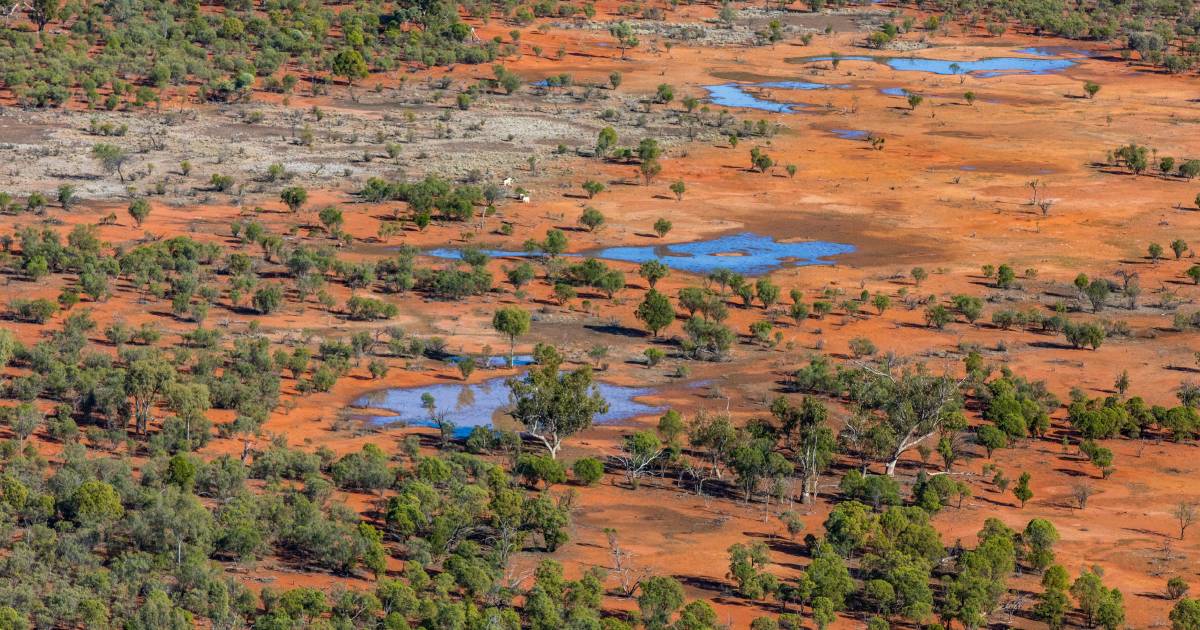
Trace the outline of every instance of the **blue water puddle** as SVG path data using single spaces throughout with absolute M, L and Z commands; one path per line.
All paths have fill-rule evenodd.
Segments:
M 879 91 L 884 95 L 906 97 L 908 92 L 906 88 L 898 87 L 894 87 L 890 88 L 884 88 Z
M 966 171 L 974 171 L 978 170 L 978 167 L 969 165 L 964 165 L 959 167 L 959 170 Z
M 830 132 L 834 134 L 839 138 L 849 140 L 864 140 L 869 136 L 869 132 L 864 130 L 838 129 L 831 129 Z
M 983 78 L 1012 74 L 1043 74 L 1066 69 L 1076 64 L 1073 60 L 1056 58 L 1034 58 L 1002 57 L 990 58 L 973 61 L 960 61 L 910 57 L 887 57 L 844 56 L 837 58 L 841 61 L 872 61 L 885 64 L 897 71 L 915 71 L 942 75 L 975 74 Z M 823 61 L 833 61 L 833 56 L 802 58 L 794 61 L 800 62 Z
M 975 73 L 982 77 L 991 77 L 1006 74 L 1043 74 L 1064 69 L 1073 66 L 1075 62 L 1064 59 L 1048 59 L 1010 58 L 1003 57 L 961 62 L 943 60 L 914 58 L 893 58 L 885 62 L 891 67 L 899 71 L 919 71 L 942 75 L 950 75 Z
M 498 377 L 475 384 L 456 383 L 392 389 L 365 396 L 353 402 L 354 406 L 387 410 L 395 415 L 375 417 L 376 424 L 387 424 L 401 422 L 410 425 L 435 427 L 423 405 L 422 395 L 432 395 L 438 413 L 455 424 L 455 437 L 465 437 L 476 426 L 492 426 L 495 418 L 506 410 L 510 403 L 510 391 L 505 377 Z M 596 423 L 610 423 L 663 412 L 667 407 L 639 402 L 637 398 L 653 394 L 654 389 L 621 386 L 597 382 L 597 387 L 609 406 L 609 411 L 596 417 Z
M 746 232 L 702 241 L 661 246 L 612 247 L 586 253 L 597 258 L 638 263 L 656 259 L 675 270 L 700 274 L 707 274 L 718 269 L 725 269 L 746 275 L 761 275 L 789 265 L 797 266 L 833 263 L 826 258 L 855 251 L 852 245 L 820 241 L 780 242 L 768 236 Z M 494 258 L 516 257 L 535 257 L 540 255 L 516 251 L 482 250 Z M 454 249 L 436 249 L 425 252 L 431 256 L 448 259 L 461 259 L 461 251 Z M 855 130 L 842 130 L 850 134 L 860 133 Z M 567 254 L 577 257 L 581 254 Z
M 540 258 L 543 254 L 535 252 L 497 250 L 491 249 L 483 249 L 478 251 L 490 257 L 497 258 Z M 451 248 L 438 248 L 425 251 L 425 254 L 433 257 L 454 260 L 460 260 L 462 257 L 462 250 Z
M 846 89 L 850 85 L 836 85 L 798 81 L 775 81 L 745 84 L 729 83 L 718 85 L 704 86 L 709 93 L 709 99 L 713 104 L 725 107 L 731 107 L 757 109 L 777 113 L 793 113 L 795 107 L 804 107 L 803 103 L 781 103 L 759 98 L 747 92 L 745 88 L 759 88 L 797 90 Z
M 509 356 L 505 355 L 503 356 L 475 357 L 477 367 L 496 368 L 503 368 L 508 367 Z M 532 355 L 513 355 L 513 366 L 518 367 L 533 365 L 536 361 Z M 464 360 L 465 357 L 459 356 L 454 356 L 447 359 L 447 362 L 456 365 Z
M 726 269 L 746 275 L 760 275 L 780 268 L 787 264 L 799 265 L 832 264 L 826 258 L 855 251 L 852 245 L 820 241 L 780 242 L 767 236 L 747 232 L 704 241 L 663 246 L 619 247 L 605 249 L 597 254 L 601 258 L 640 263 L 657 258 L 672 269 L 705 275 L 718 269 Z
M 848 84 L 828 84 L 811 82 L 795 81 L 778 81 L 774 82 L 763 82 L 750 84 L 746 87 L 754 87 L 780 89 L 810 90 L 829 89 L 846 89 L 852 86 Z
M 1092 52 L 1076 48 L 1065 46 L 1035 46 L 1015 50 L 1015 53 L 1032 55 L 1042 57 L 1052 57 L 1064 54 L 1075 54 L 1088 57 L 1092 56 Z

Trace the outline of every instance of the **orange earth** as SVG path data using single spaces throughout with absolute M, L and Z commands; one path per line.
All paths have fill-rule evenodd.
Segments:
M 1178 157 L 1200 155 L 1200 100 L 1189 98 L 1196 79 L 1168 76 L 1120 60 L 1112 50 L 1084 46 L 1092 56 L 1068 55 L 1078 64 L 1060 73 L 979 78 L 900 72 L 870 61 L 792 62 L 809 55 L 864 55 L 863 36 L 842 17 L 795 13 L 785 21 L 813 28 L 838 25 L 806 46 L 793 39 L 770 47 L 675 47 L 653 54 L 644 43 L 621 60 L 607 32 L 540 27 L 522 32 L 521 57 L 505 64 L 528 81 L 570 72 L 576 84 L 605 83 L 612 70 L 623 72 L 622 95 L 651 95 L 661 82 L 675 86 L 675 110 L 683 96 L 706 97 L 703 86 L 732 81 L 801 80 L 850 85 L 848 89 L 755 92 L 761 97 L 813 105 L 791 115 L 731 109 L 732 116 L 781 125 L 771 138 L 670 144 L 659 177 L 643 186 L 634 166 L 563 155 L 524 177 L 537 192 L 532 203 L 503 205 L 498 217 L 515 225 L 513 236 L 481 235 L 474 243 L 511 249 L 555 226 L 570 227 L 585 204 L 603 211 L 608 224 L 597 232 L 568 231 L 573 252 L 614 245 L 683 242 L 737 231 L 853 244 L 857 249 L 827 265 L 785 268 L 770 275 L 783 289 L 801 288 L 810 301 L 828 286 L 856 296 L 862 289 L 891 295 L 894 306 L 883 314 L 835 312 L 797 327 L 782 312 L 771 314 L 784 342 L 771 350 L 739 342 L 730 363 L 691 363 L 687 379 L 672 378 L 680 359 L 649 369 L 635 362 L 652 339 L 605 332 L 604 324 L 642 330 L 633 313 L 643 284 L 634 265 L 619 263 L 632 287 L 614 302 L 589 294 L 591 312 L 555 303 L 544 283 L 534 283 L 525 301 L 510 290 L 452 304 L 393 295 L 401 314 L 391 323 L 416 334 L 444 336 L 453 352 L 507 347 L 489 326 L 498 305 L 534 303 L 536 322 L 517 352 L 542 341 L 556 344 L 578 363 L 596 343 L 612 347 L 601 380 L 661 388 L 647 401 L 675 408 L 686 416 L 727 409 L 739 421 L 763 415 L 785 376 L 817 351 L 848 359 L 851 338 L 870 338 L 882 351 L 917 357 L 937 369 L 961 371 L 962 346 L 978 344 L 988 361 L 1047 384 L 1063 401 L 1074 386 L 1093 396 L 1110 393 L 1120 372 L 1128 370 L 1133 392 L 1154 404 L 1174 404 L 1174 388 L 1196 376 L 1197 334 L 1171 330 L 1171 313 L 1194 303 L 1200 292 L 1184 275 L 1195 254 L 1153 262 L 1144 255 L 1149 243 L 1200 239 L 1195 181 L 1127 173 L 1106 163 L 1105 152 L 1132 141 Z M 1112 440 L 1117 472 L 1103 481 L 1089 463 L 1060 447 L 1062 409 L 1049 436 L 984 458 L 981 449 L 955 467 L 975 495 L 933 519 L 947 545 L 959 538 L 970 547 L 985 518 L 997 517 L 1016 529 L 1035 516 L 1050 519 L 1062 534 L 1057 556 L 1073 575 L 1092 564 L 1104 566 L 1106 583 L 1124 591 L 1131 628 L 1164 624 L 1170 604 L 1162 594 L 1166 579 L 1176 574 L 1196 583 L 1200 533 L 1179 538 L 1170 510 L 1182 500 L 1195 500 L 1195 444 Z M 726 548 L 739 541 L 766 540 L 781 577 L 801 570 L 800 555 L 776 517 L 784 506 L 697 496 L 668 479 L 651 480 L 635 491 L 612 473 L 597 487 L 579 488 L 570 543 L 554 555 L 575 575 L 588 566 L 612 567 L 605 529 L 616 529 L 636 568 L 675 576 L 738 628 L 777 608 L 752 606 L 732 594 Z M 1077 274 L 1137 273 L 1143 292 L 1135 309 L 1111 307 L 1100 316 L 1129 323 L 1130 337 L 1108 339 L 1099 350 L 1072 350 L 1058 337 L 956 322 L 941 331 L 925 327 L 922 307 L 906 308 L 899 291 L 918 292 L 907 272 L 918 265 L 931 271 L 919 292 L 944 297 L 962 293 L 988 297 L 987 309 L 1077 302 L 1070 283 Z M 332 429 L 354 399 L 380 388 L 418 386 L 460 379 L 453 366 L 425 362 L 394 367 L 386 379 L 372 380 L 362 365 L 328 393 L 298 396 L 285 375 L 286 409 L 276 411 L 264 429 L 295 444 L 350 452 L 369 440 L 394 453 L 404 436 L 430 430 L 394 428 L 352 433 Z M 346 209 L 346 232 L 362 236 L 342 254 L 375 260 L 390 246 L 461 244 L 459 227 L 436 225 L 379 243 L 372 235 L 395 204 L 359 204 L 350 187 L 313 192 L 309 208 L 338 202 Z M 152 230 L 158 236 L 185 234 L 234 246 L 227 224 L 253 204 L 268 209 L 256 217 L 273 229 L 295 222 L 274 197 L 265 195 L 239 206 L 154 206 Z M 1081 45 L 1011 32 L 1004 36 L 922 34 L 933 47 L 912 54 L 956 61 L 1008 54 L 1026 46 Z M 275 340 L 307 331 L 323 337 L 377 326 L 335 320 L 314 304 L 288 303 L 281 313 L 255 319 Z M 177 334 L 191 328 L 169 318 L 169 306 L 123 287 L 109 301 L 90 305 L 101 330 L 111 321 L 158 321 Z M 657 421 L 656 416 L 591 429 L 570 440 L 562 457 L 615 453 L 621 436 Z M 244 573 L 247 584 L 279 587 L 357 582 L 302 572 L 270 557 Z M 129 244 L 141 237 L 117 203 L 92 202 L 62 218 L 67 223 L 93 223 L 111 210 L 121 218 L 100 235 L 114 244 Z M 1022 509 L 979 472 L 992 462 L 1012 477 L 1030 471 L 1036 496 Z M 992 622 L 1026 628 L 1037 577 L 1016 578 L 1017 596 Z M 979 268 L 1003 263 L 1037 272 L 1017 291 L 992 290 Z M 292 96 L 288 108 L 319 106 L 357 116 L 372 117 L 336 88 L 330 97 Z M 800 509 L 808 532 L 820 532 L 841 467 L 824 478 L 823 498 Z M 1074 509 L 1069 488 L 1081 477 L 1092 477 L 1099 492 L 1084 510 Z M 460 67 L 415 72 L 467 81 L 491 75 L 485 67 Z M 713 17 L 715 7 L 695 4 L 667 13 L 670 21 L 691 22 Z M 208 317 L 231 333 L 245 331 L 250 318 L 217 308 Z M 743 336 L 764 311 L 731 306 L 730 325 Z M 780 165 L 765 174 L 748 170 L 750 146 L 760 146 Z M 7 295 L 55 297 L 60 287 L 12 282 Z M 886 141 L 882 150 L 830 133 L 834 129 L 866 130 Z M 1030 202 L 1030 180 L 1039 180 L 1054 203 L 1046 215 Z M 669 295 L 702 279 L 676 271 L 658 286 Z M 577 193 L 585 178 L 607 182 L 609 190 L 588 201 Z M 897 86 L 926 98 L 916 109 L 880 89 Z M 649 229 L 658 217 L 669 217 L 675 228 L 661 242 Z M 897 474 L 909 485 L 921 464 L 911 452 Z M 507 36 L 507 24 L 475 24 L 479 37 Z M 217 438 L 206 453 L 241 452 L 242 443 Z M 341 494 L 352 507 L 369 510 L 379 497 Z M 531 46 L 568 51 L 562 60 L 534 57 Z M 11 323 L 23 339 L 37 339 L 39 326 Z M 1081 96 L 1085 79 L 1103 86 L 1094 100 Z M 616 3 L 605 3 L 596 19 L 616 19 Z M 666 187 L 678 179 L 687 183 L 681 202 Z M 614 595 L 606 606 L 631 609 L 635 602 Z M 395 86 L 398 73 L 364 80 Z M 517 563 L 526 568 L 541 558 L 530 554 Z M 974 106 L 962 98 L 967 89 L 978 95 Z M 862 627 L 862 621 L 846 619 L 838 627 Z M 331 285 L 341 303 L 350 291 Z M 480 370 L 471 382 L 497 375 Z M 498 277 L 507 260 L 491 263 Z

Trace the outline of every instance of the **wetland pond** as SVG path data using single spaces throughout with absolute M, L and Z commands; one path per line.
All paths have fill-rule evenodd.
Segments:
M 510 390 L 506 383 L 507 377 L 496 377 L 475 384 L 447 383 L 383 390 L 366 395 L 351 403 L 355 407 L 386 411 L 391 413 L 372 417 L 376 424 L 402 423 L 415 426 L 437 427 L 423 406 L 423 395 L 428 394 L 433 398 L 437 412 L 455 424 L 454 437 L 465 437 L 477 426 L 495 426 L 497 419 L 507 418 L 506 411 L 510 403 Z M 629 387 L 597 382 L 596 386 L 609 405 L 609 412 L 596 416 L 595 423 L 611 423 L 665 411 L 666 407 L 642 402 L 636 399 L 656 393 L 654 388 Z
M 970 61 L 948 60 L 914 57 L 841 56 L 838 61 L 870 61 L 887 65 L 896 71 L 910 71 L 944 75 L 974 74 L 983 78 L 1014 74 L 1033 74 L 1038 75 L 1063 70 L 1075 65 L 1075 61 L 1060 58 L 1038 57 L 996 57 Z M 828 62 L 835 58 L 830 56 L 790 58 L 788 63 Z
M 704 86 L 709 94 L 709 101 L 718 106 L 756 109 L 778 113 L 793 113 L 796 108 L 807 107 L 802 103 L 780 103 L 760 98 L 747 91 L 748 88 L 760 88 L 809 91 L 813 90 L 850 88 L 850 85 L 836 85 L 799 81 L 776 81 L 772 82 L 746 83 L 732 83 Z
M 884 64 L 898 71 L 922 72 L 940 75 L 955 75 L 972 74 L 981 78 L 1018 74 L 1040 75 L 1067 69 L 1077 63 L 1069 59 L 1053 57 L 1057 48 L 1026 48 L 1015 52 L 1033 55 L 1033 57 L 996 57 L 970 61 L 947 60 L 915 57 L 855 56 L 836 57 L 838 61 L 867 61 Z M 753 83 L 728 83 L 704 86 L 709 95 L 708 100 L 715 105 L 726 107 L 754 109 L 776 113 L 793 113 L 808 106 L 803 103 L 774 101 L 749 93 L 748 89 L 761 88 L 791 90 L 849 89 L 853 86 L 848 84 L 830 84 L 800 81 L 768 81 Z M 828 62 L 836 58 L 829 56 L 812 56 L 786 59 L 790 63 Z M 893 87 L 880 90 L 885 95 L 903 96 L 907 93 L 904 87 Z
M 745 232 L 710 239 L 685 243 L 662 245 L 609 247 L 581 254 L 601 259 L 640 263 L 658 259 L 673 270 L 705 275 L 721 268 L 749 276 L 761 275 L 788 266 L 834 264 L 830 257 L 853 252 L 855 248 L 851 245 L 822 241 L 781 242 L 771 237 L 750 232 Z M 498 258 L 521 257 L 536 257 L 540 255 L 521 251 L 481 250 L 487 255 Z M 462 254 L 459 250 L 442 248 L 427 251 L 427 255 L 448 259 L 460 259 Z

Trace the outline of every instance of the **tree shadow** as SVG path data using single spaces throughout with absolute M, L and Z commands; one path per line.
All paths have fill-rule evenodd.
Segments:
M 630 327 L 618 324 L 585 324 L 584 328 L 589 330 L 595 332 L 633 338 L 644 338 L 650 336 L 647 332 Z

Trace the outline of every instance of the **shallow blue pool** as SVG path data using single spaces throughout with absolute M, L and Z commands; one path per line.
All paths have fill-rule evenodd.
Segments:
M 1014 50 L 1015 53 L 1032 55 L 1044 57 L 1051 57 L 1060 55 L 1066 53 L 1076 54 L 1084 56 L 1092 56 L 1091 52 L 1082 49 L 1065 46 L 1036 46 Z
M 480 367 L 495 368 L 501 368 L 508 367 L 508 355 L 498 356 L 480 357 L 476 357 L 476 365 Z M 532 355 L 513 355 L 513 366 L 519 367 L 532 365 L 536 362 Z M 453 356 L 446 361 L 452 364 L 458 364 L 465 358 L 461 356 Z
M 712 104 L 724 107 L 744 108 L 755 109 L 777 113 L 792 113 L 795 104 L 778 103 L 759 98 L 745 91 L 740 85 L 731 83 L 722 85 L 704 86 L 709 93 L 709 99 Z
M 514 257 L 525 258 L 537 258 L 544 255 L 538 252 L 510 251 L 486 249 L 481 249 L 480 252 L 494 258 L 510 258 Z M 424 254 L 438 258 L 458 260 L 462 258 L 462 250 L 453 248 L 438 248 L 425 251 Z
M 832 264 L 826 258 L 855 251 L 852 245 L 820 241 L 780 242 L 768 236 L 747 232 L 703 241 L 662 246 L 628 247 L 615 247 L 602 250 L 596 255 L 601 258 L 640 263 L 657 258 L 672 269 L 705 275 L 718 269 L 726 269 L 746 275 L 760 275 L 788 265 Z
M 884 57 L 845 56 L 838 58 L 842 61 L 873 61 L 885 64 L 898 71 L 915 71 L 942 75 L 975 74 L 981 77 L 991 77 L 1009 74 L 1044 74 L 1065 69 L 1075 65 L 1074 61 L 1058 58 L 1044 58 L 997 57 L 971 61 L 961 61 L 908 57 Z M 801 58 L 797 62 L 832 61 L 833 56 Z
M 839 138 L 849 140 L 864 140 L 869 136 L 869 132 L 864 130 L 842 129 L 831 129 L 830 132 L 834 134 Z
M 719 269 L 726 269 L 745 275 L 761 275 L 789 265 L 796 266 L 833 263 L 825 258 L 855 251 L 852 245 L 820 241 L 780 242 L 768 236 L 746 232 L 697 242 L 657 246 L 613 247 L 586 253 L 596 258 L 638 263 L 658 259 L 674 270 L 702 274 L 706 274 Z M 498 250 L 482 250 L 494 258 L 515 257 L 537 257 L 541 254 Z M 461 259 L 461 252 L 456 249 L 436 249 L 425 252 L 431 256 L 449 259 Z M 842 130 L 851 140 L 861 133 L 861 138 L 866 138 L 867 131 Z M 564 254 L 575 258 L 581 254 Z
M 745 88 L 765 88 L 799 90 L 843 89 L 851 86 L 797 81 L 776 81 L 745 84 L 731 83 L 718 85 L 704 86 L 709 93 L 709 99 L 713 104 L 725 107 L 732 107 L 756 109 L 778 113 L 792 113 L 795 107 L 804 105 L 799 103 L 780 103 L 759 98 L 747 92 Z
M 475 384 L 448 383 L 419 387 L 397 388 L 371 394 L 354 401 L 354 406 L 388 410 L 395 415 L 375 417 L 375 422 L 382 424 L 398 422 L 419 426 L 436 426 L 429 419 L 429 414 L 422 406 L 422 395 L 428 393 L 433 397 L 437 411 L 455 424 L 455 437 L 465 437 L 475 426 L 491 426 L 496 416 L 504 411 L 510 403 L 510 391 L 506 383 L 506 377 L 498 377 Z M 599 391 L 609 405 L 609 411 L 594 418 L 597 423 L 614 422 L 665 411 L 666 407 L 639 402 L 636 398 L 654 393 L 652 388 L 637 388 L 598 383 Z

